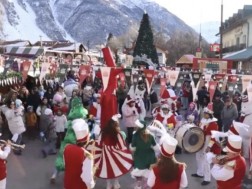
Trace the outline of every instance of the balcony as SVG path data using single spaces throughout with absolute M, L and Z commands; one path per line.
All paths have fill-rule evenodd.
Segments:
M 226 53 L 233 52 L 245 49 L 246 48 L 246 44 L 239 44 L 241 45 L 237 45 L 223 48 L 222 51 L 222 53 Z

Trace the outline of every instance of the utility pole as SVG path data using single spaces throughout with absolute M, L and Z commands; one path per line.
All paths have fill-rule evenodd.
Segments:
M 218 58 L 222 59 L 223 55 L 222 53 L 223 47 L 223 0 L 221 0 L 221 19 L 220 34 L 220 57 Z

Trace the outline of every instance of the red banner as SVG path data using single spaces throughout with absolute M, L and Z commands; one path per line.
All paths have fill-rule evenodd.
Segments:
M 102 49 L 102 50 L 105 62 L 108 67 L 116 67 L 116 65 L 112 55 L 111 51 L 109 47 L 105 48 Z
M 209 81 L 209 91 L 210 97 L 210 101 L 211 103 L 213 98 L 218 82 L 216 81 Z
M 147 69 L 143 70 L 146 80 L 147 88 L 149 94 L 150 92 L 150 90 L 154 79 L 155 73 L 155 71 L 154 70 L 150 70 Z
M 28 72 L 30 68 L 31 64 L 32 63 L 28 61 L 24 61 L 22 64 L 22 75 L 24 82 L 27 78 Z
M 56 63 L 51 63 L 50 68 L 50 75 L 54 77 L 56 75 L 57 69 L 58 68 Z
M 120 81 L 121 86 L 124 88 L 125 86 L 125 81 L 126 83 L 125 78 L 125 77 L 124 73 L 120 73 L 119 75 Z
M 166 88 L 166 78 L 160 78 L 160 95 L 161 97 Z
M 79 72 L 79 79 L 80 77 L 79 81 L 81 85 L 83 81 L 89 76 L 91 69 L 90 65 L 80 65 Z

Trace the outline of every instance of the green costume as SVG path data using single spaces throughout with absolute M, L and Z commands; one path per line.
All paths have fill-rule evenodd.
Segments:
M 71 102 L 70 107 L 70 111 L 67 117 L 68 121 L 67 122 L 67 130 L 66 135 L 64 139 L 61 143 L 61 144 L 58 156 L 56 160 L 56 167 L 58 171 L 64 171 L 64 167 L 63 154 L 65 147 L 68 144 L 76 144 L 76 137 L 74 132 L 72 128 L 72 121 L 76 119 L 85 119 L 88 113 L 88 111 L 84 108 L 80 98 L 78 97 L 74 97 Z

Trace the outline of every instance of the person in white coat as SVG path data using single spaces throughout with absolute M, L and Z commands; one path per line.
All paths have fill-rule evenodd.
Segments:
M 3 145 L 0 149 L 0 189 L 6 189 L 6 179 L 7 175 L 6 164 L 6 160 L 11 151 L 10 142 L 8 141 L 4 147 Z M 1 132 L 0 135 L 1 137 Z

